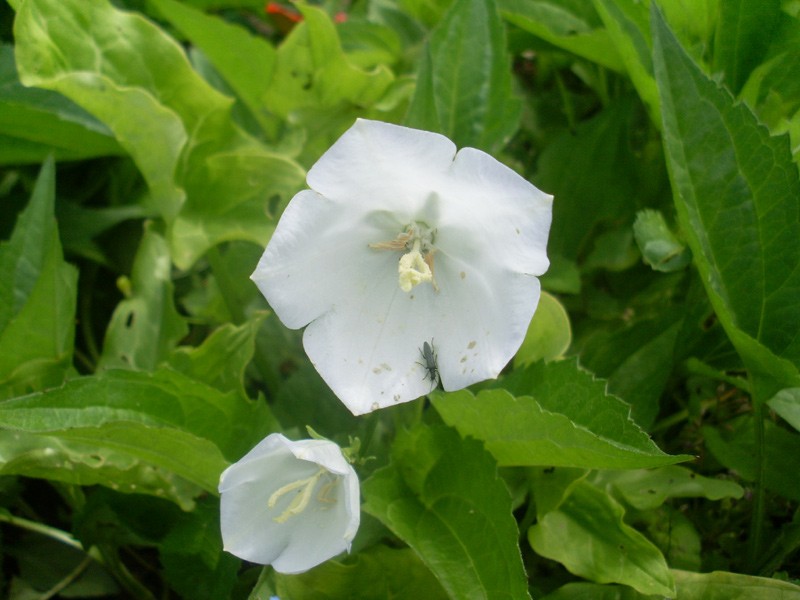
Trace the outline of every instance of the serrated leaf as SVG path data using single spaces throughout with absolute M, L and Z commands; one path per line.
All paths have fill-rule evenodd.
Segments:
M 406 125 L 441 133 L 453 140 L 458 147 L 471 146 L 491 152 L 501 148 L 518 127 L 521 104 L 512 92 L 510 64 L 506 48 L 504 26 L 498 14 L 494 0 L 456 0 L 433 31 L 423 53 L 418 74 L 418 84 L 405 120 Z
M 172 282 L 171 263 L 167 244 L 150 223 L 145 225 L 144 235 L 140 243 L 133 267 L 127 297 L 116 307 L 106 331 L 102 356 L 97 369 L 127 368 L 145 370 L 153 370 L 166 359 L 168 354 L 188 332 L 188 326 L 175 307 L 173 298 L 174 288 Z
M 352 559 L 345 562 L 329 561 L 304 574 L 291 576 L 277 574 L 277 596 L 299 599 L 335 600 L 348 597 L 363 600 L 384 600 L 388 598 L 424 598 L 428 600 L 444 600 L 448 597 L 437 580 L 414 552 L 408 548 L 394 549 L 379 545 L 357 555 Z
M 575 486 L 567 499 L 554 511 L 547 513 L 529 530 L 528 538 L 534 551 L 543 556 L 559 561 L 571 572 L 582 577 L 602 583 L 614 582 L 627 584 L 643 594 L 658 594 L 674 597 L 675 591 L 674 580 L 660 551 L 640 533 L 623 522 L 624 510 L 612 498 L 588 483 L 580 482 Z
M 565 50 L 616 71 L 623 70 L 623 64 L 607 32 L 603 27 L 597 14 L 589 2 L 556 0 L 499 0 L 500 12 L 505 19 L 523 29 Z
M 0 348 L 5 349 L 0 355 L 0 400 L 61 383 L 71 366 L 73 347 L 78 274 L 76 269 L 64 261 L 54 216 L 55 194 L 55 167 L 52 158 L 44 163 L 27 207 L 21 214 L 9 241 L 0 245 Z
M 501 465 L 551 466 L 624 469 L 659 466 L 687 460 L 692 457 L 684 455 L 671 456 L 663 453 L 647 435 L 630 418 L 630 407 L 615 397 L 606 394 L 604 381 L 595 380 L 588 372 L 579 369 L 574 359 L 544 364 L 538 363 L 504 381 L 505 389 L 485 390 L 475 395 L 466 390 L 452 393 L 434 393 L 430 399 L 445 422 L 455 427 L 461 434 L 482 440 Z M 514 397 L 512 393 L 531 393 Z
M 462 440 L 451 429 L 421 427 L 397 436 L 393 450 L 393 461 L 361 484 L 366 500 L 364 510 L 376 517 L 417 552 L 452 598 L 528 598 L 527 585 L 517 541 L 518 531 L 511 513 L 511 500 L 503 482 L 498 478 L 494 461 L 475 440 Z
M 772 137 L 744 104 L 735 104 L 730 94 L 708 78 L 680 45 L 653 2 L 654 64 L 662 105 L 665 149 L 681 228 L 686 235 L 706 289 L 720 321 L 749 368 L 787 386 L 797 385 L 800 360 L 800 321 L 797 317 L 797 299 L 800 295 L 800 215 L 797 210 L 800 185 L 797 168 L 792 161 L 787 136 Z M 767 390 L 767 398 L 778 390 Z

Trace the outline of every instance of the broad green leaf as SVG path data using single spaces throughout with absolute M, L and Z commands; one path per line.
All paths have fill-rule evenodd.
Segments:
M 797 600 L 800 596 L 800 587 L 788 582 L 775 579 L 721 571 L 702 573 L 672 569 L 677 592 L 675 597 L 681 600 L 776 600 Z M 650 600 L 653 596 L 641 594 L 630 588 L 616 585 L 603 585 L 588 583 L 569 583 L 544 597 L 542 600 Z
M 75 268 L 64 261 L 54 214 L 55 194 L 55 167 L 52 159 L 48 159 L 43 165 L 28 205 L 20 216 L 10 239 L 0 245 L 0 349 L 0 399 L 23 394 L 61 383 L 71 366 L 73 348 L 78 274 Z
M 237 574 L 241 566 L 241 560 L 224 551 L 220 531 L 220 519 L 219 502 L 214 497 L 206 497 L 197 502 L 197 508 L 190 513 L 183 513 L 178 516 L 169 532 L 159 544 L 159 557 L 163 565 L 165 578 L 173 589 L 179 593 L 181 597 L 196 600 L 217 600 L 231 597 L 232 591 L 237 582 Z
M 718 461 L 727 468 L 735 472 L 745 481 L 755 481 L 758 467 L 755 436 L 752 417 L 746 416 L 726 423 L 724 428 L 703 427 L 702 432 L 707 448 Z M 800 455 L 800 435 L 766 421 L 764 436 L 764 487 L 794 501 L 800 501 L 800 483 L 796 475 L 796 457 Z
M 581 122 L 574 132 L 562 131 L 543 151 L 537 165 L 538 169 L 533 183 L 559 199 L 553 205 L 553 219 L 547 253 L 574 261 L 587 252 L 593 235 L 598 228 L 632 220 L 647 184 L 639 181 L 639 170 L 643 161 L 635 157 L 631 149 L 630 131 L 635 98 L 630 96 L 608 106 L 596 117 Z
M 581 354 L 582 364 L 596 374 L 608 380 L 608 391 L 630 403 L 633 418 L 643 427 L 650 428 L 659 412 L 661 395 L 673 370 L 674 354 L 684 320 L 683 309 L 664 309 L 657 318 L 636 319 L 613 331 L 598 331 L 587 340 Z
M 166 241 L 155 231 L 152 223 L 147 223 L 134 263 L 130 280 L 124 283 L 127 298 L 121 301 L 114 311 L 106 332 L 102 356 L 98 368 L 103 369 L 125 368 L 152 370 L 168 357 L 169 353 L 188 332 L 188 327 L 175 308 L 173 297 L 174 290 L 171 277 L 171 261 Z
M 734 94 L 738 94 L 751 72 L 764 58 L 776 31 L 781 17 L 781 0 L 724 0 L 719 3 L 720 15 L 714 39 L 714 71 L 723 71 L 725 83 Z
M 720 571 L 716 571 L 709 573 L 700 573 L 677 570 L 673 570 L 679 599 L 684 600 L 773 600 L 777 598 L 781 600 L 800 600 L 800 587 L 791 583 L 770 578 Z
M 85 111 L 61 95 L 51 91 L 26 88 L 19 82 L 15 65 L 13 47 L 3 44 L 0 48 L 0 144 L 0 164 L 18 164 L 43 161 L 51 153 L 57 160 L 71 160 L 121 154 L 122 150 L 116 142 L 107 128 Z
M 336 600 L 342 598 L 358 598 L 362 600 L 384 600 L 388 598 L 423 598 L 427 600 L 444 600 L 448 598 L 440 584 L 431 572 L 410 548 L 393 549 L 380 545 L 358 554 L 353 559 L 343 562 L 329 561 L 306 573 L 290 576 L 277 574 L 277 596 L 286 598 L 301 599 Z
M 168 427 L 154 427 L 135 422 L 118 421 L 107 423 L 99 427 L 78 427 L 36 432 L 17 429 L 0 429 L 0 474 L 40 478 L 80 485 L 102 485 L 124 493 L 141 493 L 162 497 L 177 503 L 183 510 L 192 510 L 194 498 L 203 490 L 215 495 L 220 473 L 229 465 L 214 444 L 184 431 Z
M 660 104 L 657 87 L 654 79 L 651 49 L 652 44 L 646 3 L 635 0 L 594 0 L 594 4 L 623 63 L 640 97 L 647 107 L 652 121 L 657 127 L 661 128 Z
M 16 57 L 21 81 L 26 85 L 54 90 L 69 98 L 106 124 L 121 145 L 133 158 L 149 185 L 153 196 L 152 205 L 164 214 L 175 215 L 185 199 L 184 190 L 173 180 L 181 153 L 188 137 L 186 124 L 194 126 L 204 117 L 203 104 L 218 110 L 229 103 L 192 72 L 180 47 L 140 15 L 118 11 L 104 0 L 26 0 L 19 8 L 15 21 Z
M 733 481 L 717 479 L 702 476 L 684 467 L 672 465 L 652 470 L 642 470 L 622 472 L 611 471 L 599 473 L 597 479 L 605 485 L 611 486 L 614 490 L 627 504 L 639 510 L 646 510 L 657 508 L 670 498 L 703 497 L 712 500 L 719 500 L 723 498 L 741 498 L 744 493 L 743 488 Z
M 770 407 L 796 429 L 800 431 L 800 388 L 786 388 L 779 392 L 767 402 Z
M 797 368 L 800 363 L 800 321 L 797 317 L 797 299 L 800 293 L 800 217 L 796 206 L 800 191 L 797 167 L 792 161 L 787 136 L 772 137 L 744 104 L 735 104 L 731 95 L 706 76 L 676 40 L 656 7 L 653 12 L 655 70 L 662 104 L 665 147 L 679 219 L 717 316 L 750 369 L 789 386 L 798 380 Z
M 149 209 L 163 217 L 170 225 L 167 236 L 175 264 L 186 270 L 209 248 L 222 241 L 241 239 L 265 244 L 274 225 L 265 217 L 266 202 L 272 197 L 289 195 L 301 184 L 304 172 L 294 161 L 272 151 L 237 127 L 230 117 L 233 100 L 216 91 L 194 71 L 180 46 L 152 23 L 140 15 L 117 10 L 106 0 L 28 0 L 20 8 L 15 23 L 18 66 L 22 83 L 59 91 L 105 123 L 135 162 L 150 187 Z
M 522 344 L 514 359 L 514 367 L 525 366 L 539 360 L 550 360 L 562 357 L 571 344 L 572 334 L 568 315 L 562 304 L 553 296 L 546 292 L 542 292 L 539 303 Z
M 375 473 L 361 485 L 366 501 L 364 510 L 376 517 L 411 547 L 434 574 L 451 598 L 528 598 L 527 583 L 517 542 L 518 530 L 511 513 L 511 500 L 504 483 L 498 478 L 494 461 L 475 440 L 461 440 L 454 431 L 443 427 L 419 428 L 398 435 L 393 446 L 393 461 Z
M 630 418 L 630 407 L 617 398 L 606 393 L 606 385 L 578 367 L 575 360 L 564 360 L 558 362 L 538 363 L 522 371 L 515 371 L 514 376 L 503 381 L 505 389 L 484 390 L 475 395 L 468 391 L 432 394 L 430 399 L 445 422 L 455 427 L 464 436 L 472 436 L 483 441 L 501 466 L 561 466 L 565 467 L 627 469 L 660 466 L 683 461 L 691 458 L 684 455 L 671 456 L 663 453 L 647 435 Z
M 611 39 L 590 2 L 571 0 L 499 0 L 499 7 L 503 18 L 523 29 L 563 49 L 613 70 L 620 72 L 623 68 L 623 64 Z
M 556 510 L 546 514 L 528 531 L 528 538 L 534 551 L 543 556 L 559 561 L 572 573 L 600 583 L 616 582 L 625 584 L 644 594 L 657 594 L 675 597 L 674 580 L 660 551 L 645 536 L 623 522 L 624 509 L 609 496 L 588 483 L 580 482 L 573 489 L 571 494 Z
M 546 513 L 557 510 L 560 505 L 564 502 L 578 483 L 586 478 L 590 471 L 586 469 L 555 467 L 535 467 L 528 470 L 532 492 L 538 518 L 542 518 Z
M 198 438 L 209 440 L 231 461 L 240 457 L 267 434 L 272 421 L 265 404 L 244 399 L 235 392 L 224 393 L 170 369 L 163 369 L 151 374 L 138 371 L 116 370 L 72 380 L 58 388 L 10 400 L 0 405 L 0 426 L 33 433 L 68 432 L 73 428 L 99 428 L 135 423 L 147 428 L 182 430 Z
M 441 133 L 453 140 L 458 147 L 471 146 L 491 152 L 500 149 L 518 128 L 521 104 L 512 92 L 510 64 L 506 47 L 504 26 L 498 14 L 494 0 L 456 0 L 432 33 L 421 58 L 417 87 L 405 121 L 406 125 Z
M 276 119 L 267 112 L 263 100 L 267 92 L 274 67 L 276 52 L 269 42 L 262 37 L 256 37 L 241 27 L 204 13 L 174 0 L 149 0 L 157 7 L 158 11 L 204 52 L 219 73 L 238 95 L 265 132 L 274 135 L 278 123 Z
M 256 334 L 266 314 L 262 315 L 238 327 L 228 323 L 217 329 L 198 347 L 180 347 L 172 351 L 167 360 L 170 366 L 191 378 L 201 381 L 223 392 L 238 391 L 242 397 L 246 397 L 244 386 L 244 373 L 254 354 Z
M 374 106 L 389 91 L 395 76 L 385 65 L 378 65 L 370 70 L 363 69 L 352 63 L 344 52 L 335 26 L 328 14 L 320 8 L 302 3 L 297 5 L 303 16 L 303 22 L 296 25 L 278 48 L 275 69 L 264 99 L 267 107 L 275 114 L 297 125 L 304 126 L 309 137 L 302 155 L 314 160 L 359 116 L 365 116 L 365 110 Z

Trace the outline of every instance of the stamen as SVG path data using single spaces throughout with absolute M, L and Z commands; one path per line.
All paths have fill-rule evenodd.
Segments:
M 398 285 L 405 292 L 409 292 L 416 286 L 422 283 L 430 282 L 437 293 L 439 289 L 434 279 L 433 266 L 433 256 L 436 250 L 432 243 L 436 232 L 422 223 L 414 222 L 407 226 L 405 232 L 398 234 L 394 240 L 369 244 L 370 248 L 378 250 L 388 250 L 392 251 L 405 250 L 406 252 L 400 259 L 398 265 Z
M 315 474 L 310 477 L 290 483 L 282 487 L 273 493 L 268 500 L 268 508 L 274 508 L 280 498 L 291 491 L 301 488 L 303 489 L 294 496 L 288 506 L 278 517 L 274 517 L 273 520 L 278 523 L 283 523 L 291 517 L 302 513 L 307 507 L 311 499 L 314 490 L 320 478 L 328 472 L 321 467 Z M 323 487 L 320 493 L 321 495 L 324 491 L 327 495 L 328 486 L 332 486 L 334 482 L 331 482 Z M 326 495 L 326 502 L 335 502 L 335 498 L 329 500 Z

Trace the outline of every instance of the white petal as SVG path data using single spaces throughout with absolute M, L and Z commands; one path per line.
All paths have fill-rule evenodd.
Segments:
M 377 121 L 358 119 L 355 124 L 342 135 L 308 172 L 307 181 L 311 188 L 330 199 L 345 203 L 356 203 L 393 213 L 406 225 L 418 211 L 432 189 L 436 189 L 451 166 L 456 150 L 455 145 L 446 137 L 435 133 L 407 128 Z
M 431 329 L 440 377 L 445 390 L 454 391 L 483 380 L 496 377 L 520 347 L 540 297 L 540 285 L 538 279 L 532 276 L 501 269 L 494 265 L 488 270 L 479 260 L 469 264 L 460 264 L 443 256 L 437 259 L 437 277 L 440 289 L 436 303 L 432 310 L 435 318 Z
M 348 549 L 358 528 L 360 517 L 358 478 L 354 470 L 346 461 L 336 443 L 322 440 L 291 441 L 280 434 L 272 434 L 222 474 L 219 488 L 221 495 L 221 529 L 226 550 L 243 559 L 262 564 L 272 564 L 276 570 L 286 573 L 303 572 Z M 273 508 L 269 506 L 269 498 L 282 487 L 313 476 L 319 472 L 319 466 L 330 470 L 332 475 L 322 477 L 333 484 L 328 493 L 322 494 L 321 487 L 315 487 L 308 505 L 302 512 L 281 522 L 275 520 L 281 513 L 289 496 Z
M 442 196 L 440 221 L 438 225 L 437 246 L 452 254 L 467 257 L 471 255 L 491 256 L 497 267 L 487 264 L 486 269 L 505 268 L 534 275 L 542 275 L 550 265 L 545 252 L 552 215 L 552 196 L 545 194 L 515 172 L 484 152 L 471 148 L 464 148 L 459 151 L 452 165 L 448 182 L 439 192 Z
M 398 286 L 396 268 L 388 267 L 383 274 L 376 274 L 372 288 L 310 324 L 303 335 L 304 347 L 312 362 L 331 389 L 355 415 L 415 399 L 429 392 L 433 386 L 425 377 L 420 350 L 424 342 L 430 340 L 435 314 L 430 310 L 434 292 L 429 284 L 418 286 L 409 293 L 401 291 Z
M 283 323 L 290 328 L 300 328 L 334 308 L 338 303 L 349 302 L 349 297 L 362 293 L 360 287 L 368 278 L 369 273 L 383 270 L 388 254 L 370 250 L 369 243 L 395 238 L 402 225 L 389 219 L 381 219 L 364 213 L 358 205 L 343 205 L 335 203 L 311 191 L 303 191 L 296 195 L 288 205 L 255 271 L 251 277 Z

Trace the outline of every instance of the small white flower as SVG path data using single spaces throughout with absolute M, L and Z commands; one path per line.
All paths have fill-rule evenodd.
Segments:
M 311 190 L 300 191 L 289 203 L 252 277 L 281 321 L 289 328 L 306 327 L 303 346 L 317 370 L 338 397 L 357 415 L 416 398 L 429 392 L 432 384 L 421 350 L 425 341 L 432 341 L 438 375 L 445 390 L 455 390 L 499 374 L 521 344 L 541 293 L 537 277 L 548 269 L 546 246 L 552 212 L 552 198 L 482 151 L 466 147 L 457 153 L 454 144 L 442 135 L 374 121 L 358 120 L 313 166 L 306 177 Z
M 241 459 L 226 469 L 221 475 L 219 489 L 221 496 L 221 530 L 225 550 L 243 559 L 260 564 L 271 564 L 277 572 L 290 574 L 303 572 L 349 549 L 360 523 L 360 495 L 357 475 L 336 444 L 326 440 L 292 441 L 280 434 L 270 434 Z

